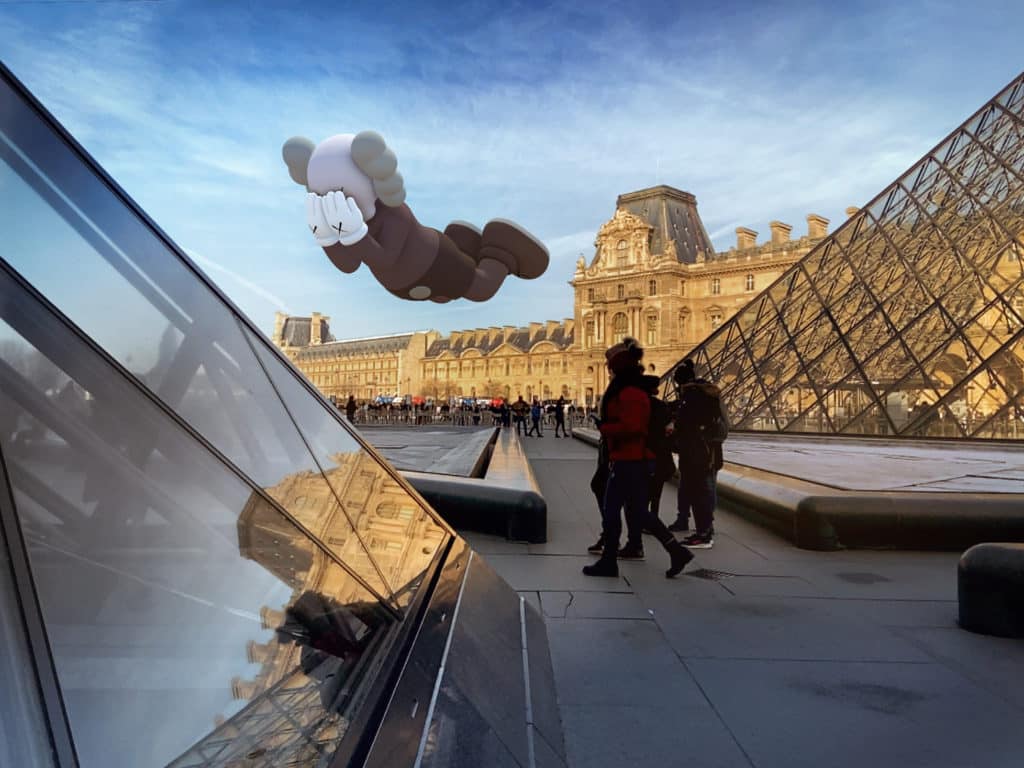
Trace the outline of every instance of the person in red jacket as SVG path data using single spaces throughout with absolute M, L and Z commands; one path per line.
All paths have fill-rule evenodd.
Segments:
M 654 454 L 647 448 L 647 435 L 651 412 L 650 398 L 643 386 L 642 350 L 634 339 L 627 338 L 605 351 L 607 364 L 612 379 L 601 401 L 600 432 L 607 443 L 609 472 L 602 508 L 602 536 L 603 550 L 599 561 L 582 569 L 587 576 L 617 576 L 623 507 L 628 518 L 643 521 L 642 525 L 651 530 L 670 555 L 670 567 L 666 572 L 667 578 L 677 575 L 693 557 L 692 553 L 680 544 L 657 517 L 650 514 L 647 504 L 650 480 L 654 469 Z

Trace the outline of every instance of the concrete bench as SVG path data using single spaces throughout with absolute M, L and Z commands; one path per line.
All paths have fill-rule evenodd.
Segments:
M 519 440 L 511 428 L 502 428 L 493 445 L 484 477 L 456 477 L 403 470 L 403 475 L 434 509 L 454 528 L 501 535 L 511 540 L 546 543 L 547 506 Z
M 1003 637 L 1024 637 L 1024 543 L 982 543 L 972 547 L 963 554 L 958 565 L 959 624 L 968 631 Z

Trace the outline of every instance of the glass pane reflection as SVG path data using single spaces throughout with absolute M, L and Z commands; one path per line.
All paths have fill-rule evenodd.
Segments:
M 3 285 L 3 321 L 0 325 L 0 446 L 6 462 L 76 747 L 82 768 L 178 765 L 246 765 L 326 765 L 396 628 L 395 615 L 261 496 L 228 470 L 57 322 L 8 284 Z
M 159 237 L 105 185 L 43 121 L 16 98 L 4 82 L 0 84 L 0 184 L 4 191 L 4 205 L 0 207 L 0 230 L 4 236 L 2 258 L 247 475 L 273 495 L 298 520 L 317 519 L 317 532 L 376 593 L 391 600 L 391 591 L 322 478 L 317 465 L 260 368 L 231 311 Z M 136 451 L 145 452 L 146 437 L 138 434 Z
M 0 647 L 4 652 L 0 657 L 0 765 L 13 766 L 21 764 L 42 767 L 55 765 L 34 672 L 34 666 L 28 647 L 4 536 L 0 529 Z M 6 493 L 6 488 L 0 487 L 0 492 Z
M 250 341 L 309 445 L 332 488 L 369 549 L 371 556 L 387 579 L 400 605 L 408 605 L 438 549 L 448 536 L 446 529 L 434 519 L 431 512 L 410 495 L 374 457 L 365 450 L 340 422 L 337 410 L 328 409 L 308 393 L 296 378 L 266 346 L 264 341 L 250 334 Z

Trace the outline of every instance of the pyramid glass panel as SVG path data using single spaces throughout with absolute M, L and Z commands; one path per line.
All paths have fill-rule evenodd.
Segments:
M 1021 439 L 1013 427 L 1021 376 L 1021 353 L 1015 348 L 1024 316 L 1024 77 L 1020 76 L 812 251 L 691 353 L 707 365 L 698 373 L 722 385 L 725 406 L 742 418 L 742 429 L 898 435 Z M 722 372 L 748 368 L 747 354 L 752 356 L 764 394 L 761 403 L 745 377 L 726 380 Z M 724 343 L 742 316 L 746 343 L 742 349 Z M 771 301 L 776 313 L 753 310 Z M 752 325 L 746 311 L 760 312 Z
M 0 645 L 6 653 L 0 658 L 0 695 L 0 711 L 6 715 L 0 721 L 0 766 L 24 764 L 45 768 L 54 765 L 49 737 L 28 640 L 22 621 L 22 612 L 12 574 L 12 565 L 7 553 L 7 539 L 0 525 Z
M 250 341 L 315 457 L 322 472 L 341 505 L 365 540 L 376 566 L 384 575 L 401 604 L 406 605 L 424 576 L 439 547 L 448 537 L 447 528 L 438 522 L 430 511 L 405 490 L 395 475 L 373 458 L 340 422 L 339 410 L 326 407 L 322 401 L 302 396 L 302 384 L 269 349 L 264 341 L 249 332 Z
M 447 532 L 400 483 L 388 489 L 399 520 L 414 519 L 429 541 L 400 546 L 395 539 L 403 529 L 394 520 L 383 527 L 390 533 L 382 538 L 358 527 L 337 487 L 333 489 L 261 367 L 231 308 L 139 213 L 126 207 L 55 129 L 19 102 L 20 97 L 5 83 L 0 88 L 0 108 L 7 117 L 0 131 L 0 182 L 11 201 L 0 209 L 0 230 L 6 234 L 2 257 L 75 324 L 304 525 L 315 519 L 315 530 L 375 592 L 391 600 L 395 589 L 368 550 L 376 541 L 382 559 L 403 564 L 391 575 L 402 580 L 403 600 L 410 600 L 417 580 Z M 359 478 L 387 470 L 367 468 L 380 463 L 335 419 L 336 435 L 362 455 Z M 311 390 L 302 393 L 302 401 L 311 398 Z M 391 503 L 381 513 L 391 515 Z
M 228 720 L 245 732 L 254 704 L 279 686 L 303 681 L 318 692 L 299 713 L 304 729 L 281 756 L 310 746 L 331 751 L 345 732 L 348 709 L 375 653 L 385 651 L 401 617 L 290 520 L 281 509 L 196 441 L 194 437 L 4 271 L 2 316 L 0 322 L 0 410 L 7 422 L 0 442 L 48 636 L 58 682 L 81 766 L 129 766 L 169 763 Z M 274 725 L 263 720 L 248 740 L 238 739 L 235 754 L 281 747 Z

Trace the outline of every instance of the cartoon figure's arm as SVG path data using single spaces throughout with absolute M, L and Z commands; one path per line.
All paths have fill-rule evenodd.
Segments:
M 343 191 L 332 191 L 322 196 L 311 193 L 307 199 L 316 198 L 313 206 L 320 205 L 324 221 L 333 240 L 329 247 L 318 239 L 327 254 L 339 269 L 346 272 L 353 272 L 364 261 L 375 268 L 389 268 L 394 265 L 400 252 L 399 248 L 387 249 L 370 235 L 361 211 L 355 199 L 351 197 L 346 197 Z M 348 264 L 355 264 L 351 268 L 345 269 Z

